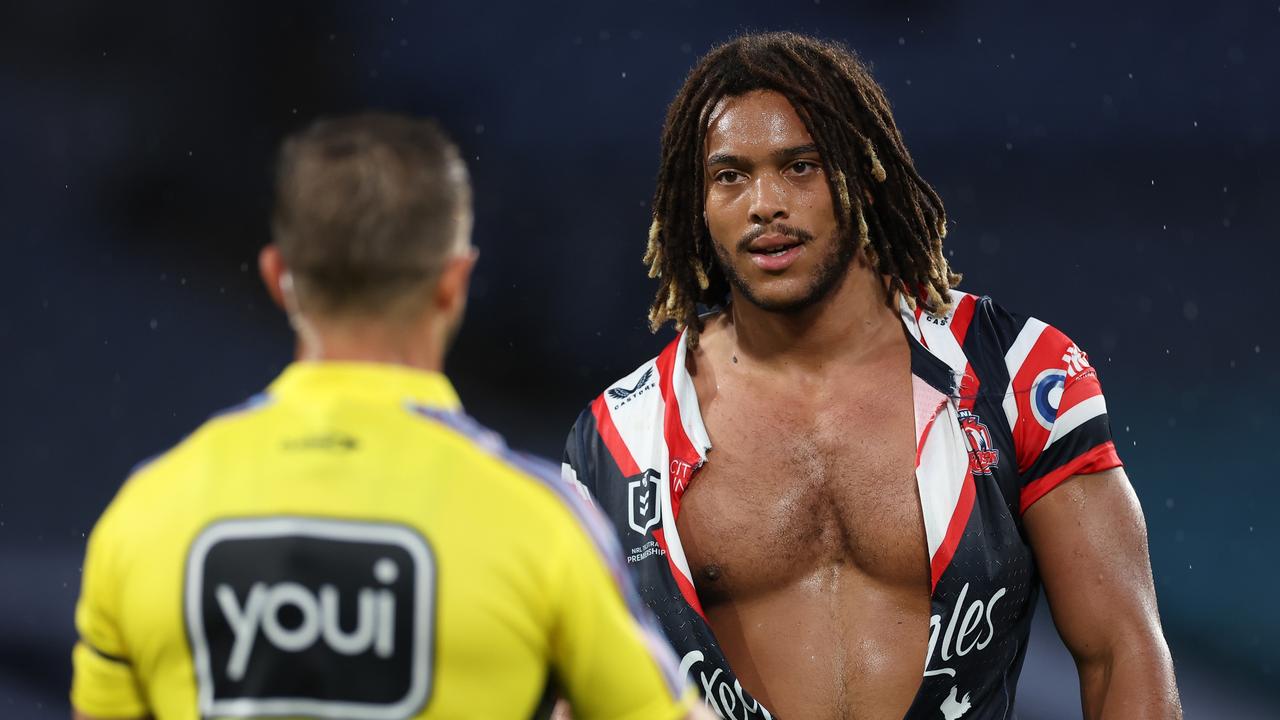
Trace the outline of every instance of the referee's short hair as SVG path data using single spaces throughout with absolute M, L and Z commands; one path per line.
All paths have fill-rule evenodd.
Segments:
M 307 311 L 327 316 L 377 316 L 418 303 L 448 257 L 468 240 L 471 194 L 467 170 L 458 150 L 434 121 L 373 112 L 320 120 L 285 141 L 279 154 L 272 236 L 292 274 L 298 301 Z

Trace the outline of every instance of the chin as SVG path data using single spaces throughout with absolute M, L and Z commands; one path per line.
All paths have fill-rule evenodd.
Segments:
M 797 313 L 812 306 L 822 299 L 822 295 L 815 293 L 812 283 L 787 283 L 787 287 L 778 287 L 779 283 L 760 283 L 737 288 L 746 301 L 766 311 L 781 313 Z

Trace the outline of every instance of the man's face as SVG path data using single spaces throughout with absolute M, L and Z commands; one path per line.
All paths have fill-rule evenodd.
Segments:
M 774 312 L 798 312 L 827 296 L 845 276 L 853 256 L 853 243 L 839 237 L 838 226 L 823 162 L 809 132 L 787 99 L 775 91 L 756 91 L 724 99 L 713 109 L 705 142 L 705 217 L 719 263 L 734 289 L 752 304 Z

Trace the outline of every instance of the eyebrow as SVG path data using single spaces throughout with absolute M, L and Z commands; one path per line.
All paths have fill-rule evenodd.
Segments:
M 774 151 L 771 155 L 776 160 L 786 160 L 809 154 L 818 152 L 817 146 L 813 144 L 804 144 Z M 706 166 L 721 165 L 746 165 L 745 157 L 724 153 L 715 153 L 707 157 Z

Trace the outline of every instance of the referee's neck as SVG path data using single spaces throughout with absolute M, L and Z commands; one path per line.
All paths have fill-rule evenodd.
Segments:
M 299 327 L 296 346 L 296 360 L 312 362 L 361 362 L 397 365 L 433 372 L 443 372 L 445 348 L 448 333 L 438 322 L 426 321 L 412 324 L 375 322 L 367 320 L 338 321 L 294 323 L 311 327 Z

